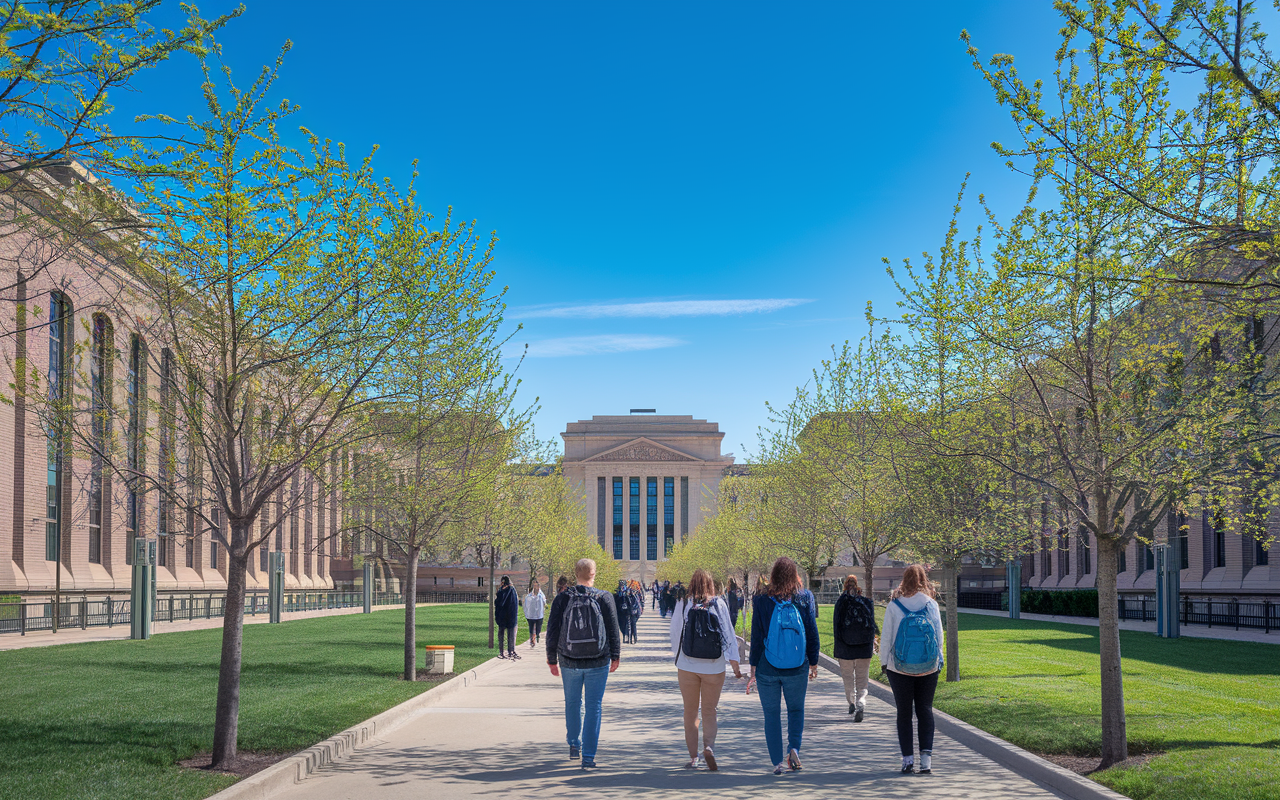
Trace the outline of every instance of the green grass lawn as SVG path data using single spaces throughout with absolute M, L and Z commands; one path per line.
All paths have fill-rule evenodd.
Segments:
M 1163 753 L 1141 767 L 1116 767 L 1091 777 L 1136 800 L 1280 800 L 1280 645 L 1193 638 L 1165 640 L 1148 633 L 1121 632 L 1130 753 Z M 1030 751 L 1045 754 L 1099 755 L 1100 719 L 1097 627 L 1024 621 L 962 613 L 960 617 L 961 682 L 939 685 L 936 707 Z M 831 607 L 822 607 L 819 624 L 824 652 L 831 653 Z M 878 663 L 872 664 L 872 676 L 879 673 Z
M 0 797 L 28 800 L 78 798 L 203 798 L 233 783 L 233 778 L 180 768 L 175 762 L 211 748 L 221 629 L 164 634 L 147 641 L 96 642 L 0 652 Z M 399 680 L 403 667 L 403 610 L 386 611 L 245 627 L 239 742 L 241 751 L 297 752 L 436 685 Z M 455 644 L 455 671 L 467 670 L 494 655 L 487 647 L 487 606 L 473 604 L 418 608 L 418 644 Z

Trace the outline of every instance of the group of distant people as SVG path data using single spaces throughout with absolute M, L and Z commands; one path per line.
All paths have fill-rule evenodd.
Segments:
M 875 618 L 875 607 L 852 575 L 847 577 L 833 614 L 834 649 L 853 721 L 863 722 L 871 658 L 877 651 L 895 697 L 902 772 L 931 773 L 934 726 L 932 703 L 943 661 L 941 617 L 932 585 L 921 565 L 907 567 L 885 613 L 883 633 Z M 595 588 L 596 563 L 582 558 L 575 566 L 575 583 L 562 576 L 549 609 L 536 581 L 524 601 L 532 648 L 538 644 L 545 615 L 547 662 L 552 675 L 562 678 L 569 757 L 588 769 L 595 768 L 607 677 L 620 666 L 622 643 L 637 641 L 636 623 L 644 610 L 646 589 L 634 581 L 621 581 L 613 593 Z M 816 678 L 819 660 L 818 607 L 813 593 L 804 588 L 796 562 L 783 556 L 774 563 L 767 580 L 761 579 L 753 595 L 746 693 L 757 691 L 761 701 L 765 744 L 774 776 L 803 769 L 801 758 L 808 681 Z M 743 597 L 738 585 L 731 580 L 723 595 L 707 570 L 696 569 L 686 587 L 682 582 L 651 585 L 648 598 L 670 622 L 670 646 L 683 705 L 684 734 L 689 756 L 685 768 L 719 770 L 715 750 L 718 704 L 729 669 L 737 679 L 744 679 L 736 621 Z M 505 657 L 515 657 L 513 639 L 515 622 L 512 590 L 499 629 L 509 630 Z M 913 739 L 913 721 L 917 721 L 918 756 Z M 783 705 L 786 709 L 786 737 L 782 725 Z

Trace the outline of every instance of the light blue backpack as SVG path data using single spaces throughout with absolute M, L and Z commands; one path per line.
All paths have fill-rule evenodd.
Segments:
M 792 600 L 783 601 L 773 598 L 775 605 L 765 641 L 764 655 L 771 665 L 779 669 L 789 669 L 798 667 L 804 664 L 807 658 L 805 630 L 797 607 Z
M 939 670 L 939 654 L 940 650 L 937 632 L 928 616 L 929 604 L 917 611 L 911 612 L 896 597 L 893 601 L 904 615 L 898 626 L 894 641 L 894 671 L 908 675 L 926 675 Z

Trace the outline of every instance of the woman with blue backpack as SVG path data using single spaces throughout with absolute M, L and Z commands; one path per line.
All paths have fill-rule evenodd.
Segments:
M 897 709 L 897 727 L 902 760 L 901 772 L 910 774 L 915 768 L 912 735 L 913 710 L 918 723 L 918 738 L 920 751 L 919 770 L 920 774 L 931 774 L 931 759 L 935 725 L 932 705 L 943 660 L 942 650 L 943 632 L 940 613 L 933 588 L 922 565 L 911 565 L 904 570 L 902 580 L 886 610 L 879 652 L 880 661 L 888 676 Z
M 850 714 L 854 715 L 854 722 L 862 723 L 869 684 L 869 667 L 875 640 L 880 632 L 875 619 L 875 609 L 871 600 L 863 595 L 855 575 L 849 574 L 843 583 L 843 592 L 836 602 L 833 617 L 834 655 L 839 664 Z
M 774 563 L 766 592 L 757 594 L 753 599 L 750 657 L 751 675 L 747 685 L 747 693 L 757 683 L 765 722 L 765 736 L 774 775 L 782 775 L 788 768 L 796 772 L 802 768 L 799 754 L 802 742 L 807 681 L 816 678 L 819 658 L 819 636 L 813 612 L 807 600 L 801 596 L 803 588 L 797 563 L 784 556 Z M 785 753 L 782 739 L 781 708 L 784 697 L 787 709 L 787 738 Z
M 737 640 L 730 620 L 727 603 L 716 595 L 712 577 L 706 570 L 698 569 L 693 574 L 685 597 L 677 601 L 673 609 L 670 628 L 671 648 L 678 672 L 678 681 L 683 703 L 683 718 L 685 738 L 690 758 L 685 768 L 694 769 L 699 766 L 699 751 L 698 716 L 701 709 L 703 748 L 700 755 L 710 771 L 718 770 L 718 765 L 713 751 L 717 730 L 717 708 L 726 677 L 725 664 L 730 664 L 736 678 L 741 678 Z

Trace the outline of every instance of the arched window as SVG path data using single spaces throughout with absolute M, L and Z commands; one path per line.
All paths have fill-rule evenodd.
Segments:
M 50 411 L 47 439 L 46 534 L 46 561 L 61 561 L 62 494 L 64 485 L 66 429 L 70 388 L 69 370 L 72 327 L 72 310 L 69 300 L 59 292 L 51 292 L 49 306 L 49 357 L 48 384 Z
M 146 372 L 146 344 L 137 333 L 130 336 L 130 350 L 126 385 L 127 401 L 127 431 L 126 454 L 129 474 L 128 491 L 126 500 L 127 562 L 132 564 L 134 541 L 139 534 L 143 516 L 142 497 L 145 457 L 142 440 L 145 422 Z
M 92 416 L 92 451 L 89 496 L 89 562 L 102 563 L 102 530 L 107 513 L 108 478 L 106 472 L 106 450 L 110 437 L 111 415 L 111 366 L 114 347 L 112 325 L 104 314 L 95 314 L 92 319 L 92 338 L 89 364 L 91 412 Z

